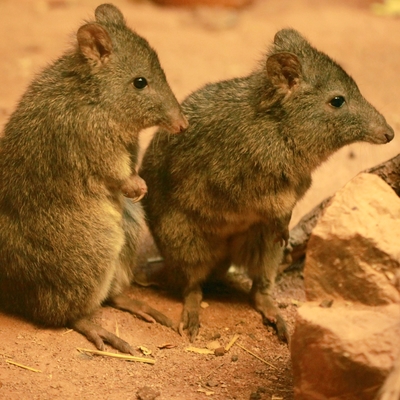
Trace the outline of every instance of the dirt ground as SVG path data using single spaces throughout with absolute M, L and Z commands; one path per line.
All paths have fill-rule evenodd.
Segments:
M 154 365 L 78 353 L 77 348 L 95 349 L 85 338 L 74 332 L 39 328 L 16 318 L 0 314 L 0 399 L 136 399 L 139 390 L 140 398 L 165 400 L 180 399 L 260 399 L 293 400 L 293 390 L 290 357 L 287 345 L 280 343 L 272 329 L 262 326 L 261 317 L 249 305 L 246 296 L 233 289 L 219 286 L 206 291 L 204 307 L 201 314 L 202 326 L 199 337 L 193 345 L 201 349 L 216 343 L 224 347 L 235 334 L 240 334 L 236 344 L 223 356 L 199 354 L 185 350 L 190 344 L 187 339 L 164 327 L 139 320 L 126 313 L 108 308 L 100 309 L 95 318 L 106 329 L 115 332 L 138 349 L 138 356 L 144 356 L 139 346 L 150 350 Z M 221 10 L 161 8 L 145 1 L 113 0 L 123 12 L 131 27 L 146 38 L 157 51 L 172 88 L 180 100 L 205 83 L 247 74 L 255 65 L 279 28 L 290 26 L 300 30 L 317 47 L 339 61 L 356 80 L 364 96 L 381 111 L 396 131 L 400 131 L 399 95 L 400 91 L 400 18 L 376 16 L 370 9 L 371 1 L 283 0 L 256 0 L 252 6 L 240 12 Z M 66 48 L 83 19 L 91 17 L 100 0 L 0 0 L 0 73 L 2 80 L 0 87 L 0 126 L 4 124 L 33 75 Z M 400 152 L 400 136 L 386 146 L 355 144 L 337 153 L 315 173 L 313 187 L 295 209 L 292 225 L 306 212 L 325 197 L 333 193 L 358 172 L 392 157 Z M 277 301 L 292 333 L 298 306 L 304 298 L 300 272 L 293 272 L 280 277 L 276 292 Z M 157 289 L 133 287 L 130 294 L 147 302 L 178 322 L 182 304 L 179 298 Z M 41 371 L 36 372 L 10 364 L 9 360 Z M 143 133 L 143 146 L 147 143 L 152 131 Z

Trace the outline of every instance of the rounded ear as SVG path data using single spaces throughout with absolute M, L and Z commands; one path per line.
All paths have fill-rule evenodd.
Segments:
M 98 6 L 95 11 L 95 17 L 97 22 L 106 24 L 109 23 L 121 24 L 125 24 L 125 21 L 123 15 L 119 9 L 113 5 L 111 4 L 103 4 L 99 6 Z
M 283 53 L 277 53 L 272 55 L 267 59 L 266 66 L 267 75 L 272 84 L 276 87 L 289 91 L 295 86 L 299 84 L 301 78 L 302 72 L 302 67 L 300 61 L 296 55 L 292 53 L 285 52 Z
M 96 23 L 88 23 L 80 28 L 77 33 L 77 37 L 79 48 L 82 53 L 88 60 L 93 61 L 96 65 L 105 64 L 108 60 L 109 56 L 112 52 L 112 42 L 110 37 L 107 31 L 103 27 Z
M 285 28 L 278 31 L 275 35 L 274 40 L 274 44 L 283 47 L 290 44 L 295 45 L 300 45 L 303 43 L 307 42 L 307 41 L 297 30 L 289 28 Z

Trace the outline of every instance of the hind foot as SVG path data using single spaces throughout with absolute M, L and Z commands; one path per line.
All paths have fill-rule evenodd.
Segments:
M 138 300 L 132 299 L 126 295 L 122 294 L 115 296 L 108 300 L 108 303 L 115 308 L 128 312 L 139 317 L 148 322 L 152 323 L 157 322 L 163 325 L 168 327 L 173 328 L 173 324 L 171 320 L 166 316 L 157 310 L 151 307 L 145 303 Z
M 76 321 L 70 325 L 71 328 L 85 336 L 88 340 L 94 344 L 98 350 L 104 351 L 105 347 L 105 342 L 109 344 L 117 350 L 121 352 L 130 354 L 134 355 L 134 351 L 131 346 L 127 342 L 108 331 L 86 318 L 81 319 Z
M 269 294 L 263 293 L 256 289 L 253 294 L 254 307 L 257 311 L 261 313 L 264 326 L 265 325 L 270 326 L 272 325 L 275 329 L 277 333 L 278 338 L 283 342 L 290 343 L 290 336 L 285 322 L 283 318 L 277 308 L 274 304 L 272 299 Z

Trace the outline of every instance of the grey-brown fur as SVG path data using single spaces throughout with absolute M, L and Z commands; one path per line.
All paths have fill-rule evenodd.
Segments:
M 96 19 L 85 24 L 77 31 L 77 44 L 35 78 L 23 96 L 5 128 L 0 146 L 0 309 L 10 313 L 16 313 L 45 326 L 70 326 L 84 334 L 101 349 L 105 340 L 120 350 L 131 352 L 130 346 L 124 341 L 91 322 L 89 317 L 104 301 L 137 314 L 150 321 L 156 320 L 167 325 L 172 325 L 168 318 L 144 304 L 129 298 L 121 293 L 130 284 L 143 217 L 142 207 L 122 196 L 127 187 L 132 189 L 132 181 L 140 186 L 142 181 L 134 172 L 137 156 L 139 131 L 149 126 L 160 125 L 172 132 L 181 132 L 188 124 L 167 82 L 156 55 L 145 40 L 127 27 L 120 11 L 112 5 L 105 4 L 98 7 L 95 12 Z M 147 78 L 148 85 L 137 89 L 134 78 Z
M 164 132 L 158 132 L 146 152 L 140 172 L 148 187 L 148 194 L 143 201 L 148 223 L 165 263 L 165 268 L 147 271 L 150 280 L 168 284 L 183 291 L 184 304 L 180 328 L 187 328 L 192 341 L 196 336 L 199 328 L 199 305 L 202 297 L 201 284 L 212 275 L 223 275 L 231 264 L 245 267 L 253 281 L 252 300 L 256 309 L 262 314 L 264 322 L 275 323 L 280 338 L 288 340 L 285 324 L 273 302 L 271 294 L 277 268 L 282 257 L 283 243 L 288 239 L 288 225 L 293 207 L 310 186 L 312 171 L 338 149 L 353 142 L 388 143 L 393 137 L 393 131 L 382 116 L 363 98 L 352 78 L 336 63 L 323 53 L 315 49 L 296 30 L 284 29 L 277 33 L 264 61 L 250 76 L 209 84 L 195 92 L 183 102 L 182 107 L 189 120 L 189 129 L 182 135 L 167 138 Z

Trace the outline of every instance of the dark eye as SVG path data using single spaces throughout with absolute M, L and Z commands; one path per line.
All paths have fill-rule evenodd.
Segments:
M 338 108 L 342 107 L 345 102 L 345 98 L 342 96 L 336 96 L 330 100 L 329 104 L 333 107 Z
M 138 89 L 144 89 L 147 85 L 148 84 L 147 80 L 143 77 L 138 77 L 133 80 L 133 85 Z

